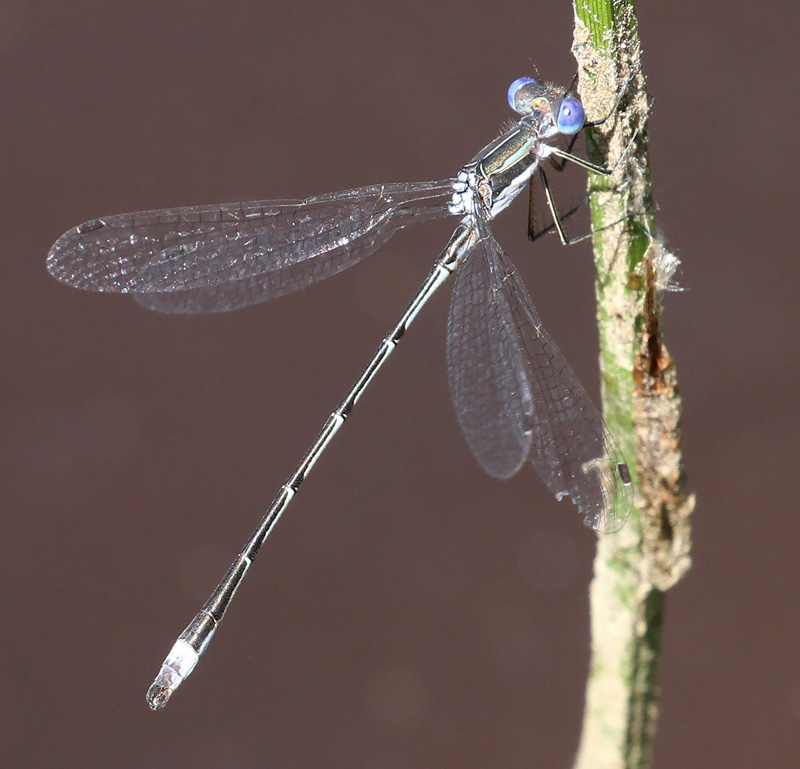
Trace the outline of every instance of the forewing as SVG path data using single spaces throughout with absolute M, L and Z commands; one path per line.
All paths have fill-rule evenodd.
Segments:
M 469 446 L 483 468 L 493 477 L 504 479 L 515 474 L 527 458 L 531 445 L 531 419 L 532 401 L 525 357 L 514 327 L 512 310 L 507 294 L 499 288 L 503 279 L 494 250 L 498 246 L 490 235 L 481 239 L 456 273 L 448 320 L 447 343 L 447 364 L 450 389 L 458 420 Z
M 134 300 L 148 309 L 162 313 L 185 314 L 212 313 L 231 311 L 279 297 L 300 290 L 353 266 L 371 254 L 397 230 L 386 227 L 376 233 L 371 233 L 374 237 L 369 239 L 363 238 L 349 249 L 338 248 L 326 254 L 259 275 L 219 284 L 208 288 L 148 293 L 133 293 Z M 382 236 L 381 241 L 376 240 L 378 235 Z
M 410 223 L 449 215 L 448 205 L 452 191 L 452 180 L 432 182 L 380 185 L 324 195 L 301 201 L 268 201 L 171 209 L 119 215 L 89 221 L 65 233 L 53 246 L 46 261 L 51 275 L 71 285 L 88 290 L 145 294 L 164 292 L 193 292 L 196 298 L 207 290 L 235 282 L 241 306 L 304 287 L 303 276 L 327 277 L 365 258 L 402 227 Z M 331 260 L 330 267 L 307 271 L 291 269 L 310 259 Z M 264 283 L 276 292 L 249 282 L 277 272 L 283 276 Z M 221 298 L 223 291 L 210 304 L 215 309 L 229 309 Z

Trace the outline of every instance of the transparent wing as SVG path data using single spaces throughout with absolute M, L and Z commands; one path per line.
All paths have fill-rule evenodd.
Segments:
M 92 220 L 65 233 L 52 247 L 47 262 L 49 271 L 58 279 L 81 289 L 142 294 L 179 293 L 174 301 L 139 298 L 141 302 L 156 309 L 189 312 L 229 309 L 284 294 L 345 269 L 372 253 L 399 229 L 408 224 L 449 215 L 453 180 L 416 183 L 377 185 L 302 200 L 272 201 L 180 208 L 119 215 Z M 302 268 L 308 260 L 317 260 L 318 266 Z
M 532 440 L 531 431 L 532 399 L 526 362 L 514 325 L 514 319 L 507 295 L 496 289 L 503 279 L 498 273 L 499 265 L 488 240 L 481 239 L 455 275 L 448 321 L 447 340 L 447 369 L 452 398 L 460 426 L 473 453 L 483 468 L 493 477 L 505 479 L 517 472 L 529 454 Z
M 492 425 L 477 417 L 467 439 L 484 467 L 482 456 L 502 455 L 501 447 L 512 442 L 521 431 L 527 433 L 530 440 L 530 460 L 552 493 L 559 499 L 568 494 L 588 525 L 603 533 L 615 531 L 623 525 L 630 511 L 632 496 L 627 466 L 603 420 L 559 349 L 542 325 L 531 299 L 516 269 L 495 240 L 485 222 L 480 222 L 483 257 L 489 264 L 481 270 L 489 285 L 481 291 L 489 297 L 490 310 L 484 317 L 490 328 L 487 334 L 501 341 L 498 350 L 488 356 L 478 343 L 475 364 L 490 371 L 496 383 L 483 388 L 494 400 L 484 414 L 503 414 L 503 405 L 496 402 L 506 391 L 508 397 L 515 378 L 527 381 L 519 386 L 518 394 L 511 393 L 511 406 L 505 406 L 506 417 L 496 423 L 497 434 L 492 440 Z M 475 450 L 474 444 L 482 447 L 482 455 Z M 473 274 L 480 268 L 473 264 Z
M 527 291 L 515 267 L 494 240 L 494 250 L 502 277 L 498 289 L 507 295 L 520 341 L 529 364 L 530 385 L 533 396 L 533 443 L 530 460 L 550 490 L 559 499 L 568 495 L 584 517 L 585 524 L 603 533 L 615 532 L 626 522 L 632 503 L 632 494 L 627 466 L 604 422 L 582 385 L 553 340 L 544 328 Z
M 363 237 L 348 248 L 338 247 L 325 254 L 260 275 L 227 282 L 209 288 L 147 293 L 133 293 L 134 300 L 148 309 L 168 313 L 207 313 L 231 311 L 279 297 L 304 288 L 353 266 L 371 254 L 395 232 L 397 228 L 389 230 L 388 225 L 373 236 L 382 235 L 380 241 Z

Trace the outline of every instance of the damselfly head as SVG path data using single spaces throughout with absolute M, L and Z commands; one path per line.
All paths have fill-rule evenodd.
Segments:
M 583 128 L 585 121 L 585 114 L 581 103 L 575 96 L 551 84 L 543 84 L 530 77 L 523 77 L 513 81 L 508 90 L 508 102 L 512 109 L 522 116 L 532 115 L 540 122 L 549 122 L 556 127 L 559 133 L 566 135 L 574 135 Z

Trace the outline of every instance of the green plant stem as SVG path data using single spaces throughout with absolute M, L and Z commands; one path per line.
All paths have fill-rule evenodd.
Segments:
M 592 649 L 581 743 L 575 765 L 579 769 L 630 769 L 650 766 L 657 715 L 658 669 L 667 589 L 677 582 L 689 567 L 690 534 L 689 519 L 694 500 L 684 496 L 680 441 L 680 406 L 675 367 L 662 339 L 662 292 L 668 255 L 655 233 L 646 126 L 649 110 L 642 74 L 636 17 L 632 0 L 574 0 L 576 26 L 573 50 L 579 65 L 579 92 L 590 120 L 607 115 L 626 80 L 632 78 L 615 113 L 604 125 L 586 131 L 589 159 L 617 169 L 611 177 L 590 175 L 589 190 L 594 240 L 604 415 L 630 465 L 637 497 L 630 521 L 618 534 L 600 536 L 590 597 Z

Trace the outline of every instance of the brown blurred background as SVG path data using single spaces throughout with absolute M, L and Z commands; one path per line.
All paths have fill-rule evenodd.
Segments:
M 444 354 L 447 289 L 429 305 L 296 499 L 257 563 L 208 655 L 165 712 L 149 713 L 143 696 L 166 651 L 221 575 L 273 495 L 415 289 L 449 234 L 451 223 L 435 223 L 401 234 L 368 264 L 292 297 L 225 316 L 171 317 L 148 313 L 124 298 L 79 293 L 50 279 L 43 264 L 48 248 L 64 230 L 94 216 L 158 207 L 316 194 L 369 183 L 449 177 L 510 118 L 504 92 L 513 78 L 534 72 L 563 83 L 572 77 L 570 3 L 292 2 L 165 0 L 130 3 L 3 0 L 0 11 L 2 386 L 1 630 L 3 765 L 19 767 L 363 767 L 370 769 L 569 767 L 577 746 L 588 655 L 587 586 L 595 541 L 567 503 L 553 500 L 530 468 L 503 484 L 482 473 L 459 432 L 447 391 Z M 797 178 L 796 4 L 700 4 L 682 1 L 640 7 L 645 68 L 652 97 L 651 146 L 660 224 L 683 262 L 683 293 L 668 297 L 668 344 L 678 363 L 685 404 L 685 450 L 691 490 L 698 493 L 693 570 L 669 598 L 656 767 L 797 765 L 800 758 L 800 528 L 798 524 L 798 261 L 795 249 Z M 545 322 L 593 395 L 598 391 L 590 254 L 585 246 L 562 250 L 553 238 L 531 247 L 525 237 L 525 205 L 519 202 L 496 222 L 496 235 L 520 267 Z

